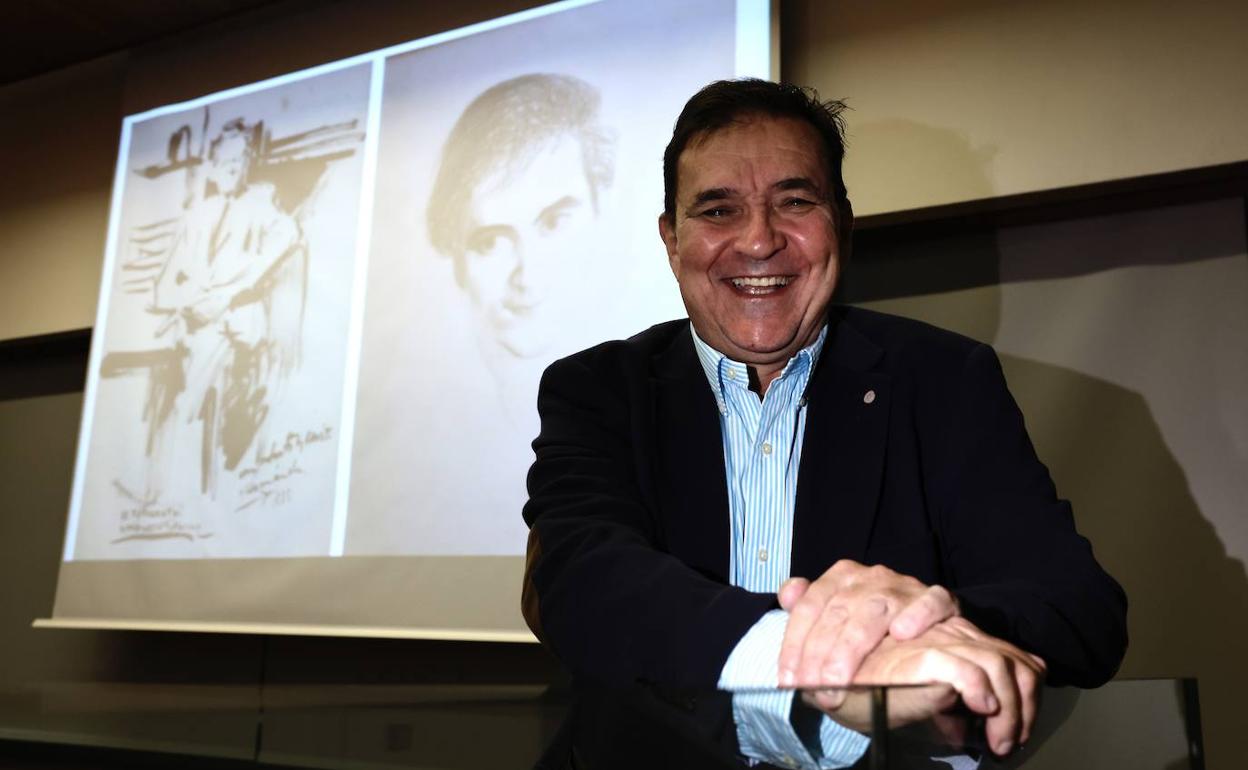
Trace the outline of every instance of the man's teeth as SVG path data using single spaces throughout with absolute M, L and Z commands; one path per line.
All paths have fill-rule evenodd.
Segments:
M 762 288 L 787 285 L 790 281 L 790 277 L 774 276 L 750 278 L 752 277 L 732 278 L 733 285 L 738 288 Z

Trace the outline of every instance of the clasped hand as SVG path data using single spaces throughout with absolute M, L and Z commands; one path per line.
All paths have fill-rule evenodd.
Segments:
M 813 583 L 797 577 L 786 582 L 779 592 L 780 605 L 791 614 L 779 658 L 780 685 L 807 688 L 868 684 L 885 685 L 916 684 L 947 685 L 910 692 L 895 706 L 904 706 L 904 712 L 890 708 L 894 720 L 915 721 L 935 716 L 960 698 L 968 709 L 985 717 L 985 734 L 993 751 L 1004 755 L 1029 737 L 1045 665 L 1040 658 L 987 634 L 962 617 L 956 599 L 943 587 L 931 586 L 882 566 L 868 567 L 846 559 L 837 563 Z M 850 727 L 864 728 L 867 711 L 863 699 L 848 699 L 843 691 L 821 691 L 806 697 L 809 702 Z

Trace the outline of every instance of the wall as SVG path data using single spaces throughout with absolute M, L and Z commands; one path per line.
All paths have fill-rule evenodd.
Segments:
M 122 80 L 127 56 L 116 55 L 0 89 L 0 147 L 4 147 L 6 183 L 0 187 L 0 340 L 86 327 L 93 323 L 107 223 L 110 180 L 120 133 Z
M 1052 2 L 961 0 L 937 3 L 804 0 L 784 3 L 783 76 L 816 87 L 826 96 L 848 99 L 850 147 L 845 174 L 859 216 L 1225 163 L 1248 158 L 1248 108 L 1239 73 L 1248 69 L 1248 5 L 1231 0 L 1178 4 L 1157 0 L 1056 0 Z M 971 169 L 949 159 L 948 144 L 957 142 L 981 162 Z

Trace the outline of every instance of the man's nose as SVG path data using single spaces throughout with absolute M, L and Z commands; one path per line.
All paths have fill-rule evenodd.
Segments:
M 532 249 L 526 248 L 526 239 L 517 238 L 512 254 L 513 262 L 509 280 L 512 290 L 529 293 L 535 292 L 547 279 L 543 274 L 547 267 L 539 254 L 535 254 Z
M 766 259 L 783 247 L 783 236 L 777 229 L 773 220 L 773 213 L 768 206 L 750 207 L 741 226 L 737 241 L 737 249 L 744 255 L 754 259 Z

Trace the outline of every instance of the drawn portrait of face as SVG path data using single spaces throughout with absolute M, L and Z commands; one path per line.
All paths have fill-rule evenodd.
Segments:
M 447 140 L 427 213 L 431 241 L 436 249 L 453 260 L 456 282 L 469 299 L 479 341 L 486 357 L 498 361 L 523 360 L 545 363 L 568 333 L 586 322 L 604 283 L 599 258 L 605 249 L 595 239 L 601 190 L 611 182 L 612 160 L 610 134 L 598 125 L 599 91 L 582 80 L 568 75 L 530 74 L 498 83 L 478 95 L 460 116 Z
M 228 125 L 211 145 L 207 174 L 208 181 L 215 186 L 219 193 L 225 195 L 234 195 L 241 192 L 246 183 L 246 174 L 251 150 L 246 132 L 239 130 L 233 130 Z
M 457 258 L 456 274 L 471 298 L 481 324 L 508 353 L 519 358 L 533 358 L 546 352 L 562 324 L 573 323 L 578 280 L 590 255 L 595 210 L 589 183 L 585 176 L 579 142 L 567 135 L 556 139 L 520 168 L 494 174 L 475 190 L 470 203 L 471 218 L 476 224 L 466 236 L 463 254 Z

